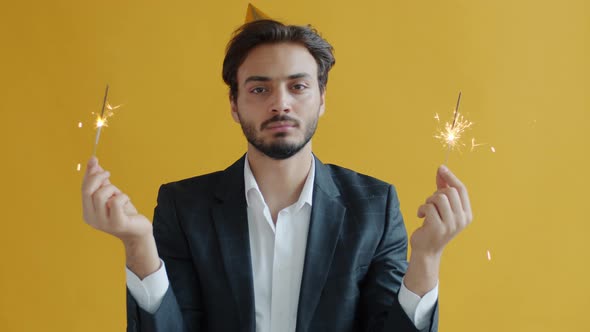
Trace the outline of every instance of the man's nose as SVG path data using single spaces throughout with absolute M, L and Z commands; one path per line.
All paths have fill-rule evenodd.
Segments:
M 282 87 L 275 90 L 270 107 L 270 111 L 274 113 L 289 113 L 291 110 L 292 100 L 292 96 L 286 88 Z

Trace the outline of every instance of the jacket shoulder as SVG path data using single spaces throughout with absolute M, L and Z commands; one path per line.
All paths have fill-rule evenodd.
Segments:
M 372 176 L 366 175 L 347 168 L 331 164 L 326 164 L 331 175 L 332 179 L 338 190 L 342 199 L 349 208 L 364 210 L 368 209 L 374 211 L 383 210 L 389 208 L 394 208 L 399 207 L 399 201 L 395 186 Z
M 390 188 L 394 188 L 393 185 L 384 181 L 368 175 L 356 172 L 356 171 L 340 166 L 332 164 L 326 164 L 326 165 L 330 171 L 331 176 L 334 182 L 341 192 L 368 192 L 377 194 L 378 193 L 387 192 Z
M 178 204 L 178 200 L 192 202 L 208 201 L 214 197 L 215 189 L 217 186 L 223 175 L 223 170 L 183 179 L 167 183 L 161 185 L 158 195 L 158 201 L 164 197 L 170 199 L 174 199 Z

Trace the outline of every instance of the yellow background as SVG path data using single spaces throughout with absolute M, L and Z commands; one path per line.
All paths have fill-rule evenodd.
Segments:
M 475 222 L 449 245 L 444 255 L 440 283 L 440 331 L 559 331 L 588 329 L 587 311 L 590 307 L 589 180 L 590 4 L 585 0 L 551 1 L 487 1 L 459 0 L 437 1 L 259 1 L 253 4 L 272 17 L 296 24 L 313 23 L 335 47 L 337 61 L 328 85 L 327 108 L 314 141 L 314 150 L 324 162 L 336 163 L 396 184 L 409 232 L 420 225 L 414 211 L 434 189 L 434 170 L 444 160 L 445 150 L 433 138 L 436 127 L 435 112 L 448 121 L 460 89 L 463 93 L 461 109 L 474 123 L 462 153 L 451 153 L 450 166 L 470 188 Z M 84 165 L 92 150 L 94 135 L 91 113 L 100 110 L 106 82 L 110 84 L 110 103 L 124 105 L 102 134 L 98 154 L 102 164 L 112 172 L 112 181 L 125 190 L 143 213 L 151 217 L 159 184 L 224 168 L 246 151 L 240 128 L 230 119 L 227 91 L 220 76 L 224 47 L 232 31 L 244 21 L 247 1 L 5 1 L 0 12 L 1 70 L 0 91 L 2 166 L 0 253 L 0 331 L 121 331 L 125 325 L 125 290 L 123 249 L 119 242 L 86 226 L 81 218 L 80 187 L 83 172 L 76 171 L 77 162 Z M 470 152 L 471 136 L 484 145 Z

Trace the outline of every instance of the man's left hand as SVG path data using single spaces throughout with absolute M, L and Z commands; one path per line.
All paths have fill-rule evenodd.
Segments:
M 421 205 L 418 210 L 418 218 L 424 218 L 423 225 L 415 231 L 411 237 L 412 252 L 418 254 L 430 256 L 440 256 L 447 243 L 472 222 L 472 213 L 467 189 L 461 181 L 445 166 L 440 166 L 437 171 L 436 178 L 437 191 L 426 199 L 425 204 Z
M 440 261 L 443 250 L 450 240 L 470 224 L 473 218 L 467 189 L 457 177 L 445 166 L 440 166 L 437 171 L 436 178 L 437 191 L 426 199 L 425 203 L 418 208 L 418 218 L 424 218 L 423 224 L 412 235 L 410 241 L 412 250 L 408 268 L 404 280 L 406 288 L 421 297 L 434 288 L 438 281 Z

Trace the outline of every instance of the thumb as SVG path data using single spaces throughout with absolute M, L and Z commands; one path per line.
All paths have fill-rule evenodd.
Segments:
M 448 169 L 445 165 L 441 165 L 437 170 L 436 178 L 436 182 L 437 190 L 447 188 L 448 184 L 444 176 L 446 174 L 450 171 Z
M 92 157 L 88 160 L 87 167 L 90 168 L 96 165 L 97 163 L 98 165 L 98 159 L 94 156 L 90 156 Z

